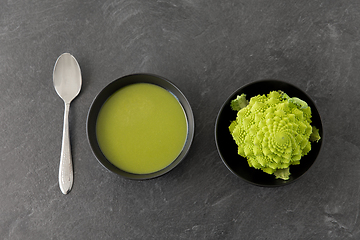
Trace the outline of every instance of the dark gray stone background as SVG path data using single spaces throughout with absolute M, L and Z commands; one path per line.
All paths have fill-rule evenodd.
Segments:
M 9 0 L 0 2 L 0 239 L 10 240 L 23 239 L 37 240 L 42 239 L 360 239 L 360 142 L 359 138 L 360 100 L 360 1 L 330 1 L 182 0 L 102 0 L 72 1 Z M 298 86 L 313 98 L 322 117 L 325 136 L 322 151 L 313 167 L 298 182 L 279 188 L 263 188 L 248 184 L 231 173 L 222 162 L 217 152 L 214 137 L 214 127 L 217 114 L 222 104 L 231 93 L 246 83 L 268 78 L 283 80 Z M 88 108 L 96 94 L 109 83 L 119 77 L 138 72 L 155 73 L 167 78 L 177 85 L 187 97 L 192 106 L 196 121 L 196 135 L 188 156 L 180 165 L 168 174 L 156 179 L 145 181 L 126 180 L 107 171 L 96 161 L 87 142 L 85 125 Z M 70 124 L 75 176 L 74 189 L 67 195 L 61 194 L 58 183 L 58 174 L 63 118 L 63 103 L 52 86 L 52 70 L 57 57 L 64 52 L 69 52 L 75 56 L 81 66 L 83 77 L 83 89 L 71 106 Z

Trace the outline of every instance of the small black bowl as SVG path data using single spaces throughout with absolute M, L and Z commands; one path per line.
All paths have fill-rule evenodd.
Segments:
M 103 89 L 94 99 L 89 110 L 87 118 L 87 135 L 90 146 L 94 155 L 101 165 L 112 172 L 129 179 L 142 180 L 155 178 L 167 173 L 178 165 L 184 158 L 188 152 L 193 141 L 195 125 L 193 113 L 190 105 L 183 93 L 171 82 L 159 76 L 151 74 L 132 74 L 120 78 L 112 82 Z M 173 162 L 163 169 L 153 173 L 143 174 L 134 174 L 122 170 L 113 165 L 103 154 L 98 144 L 96 134 L 96 124 L 98 115 L 101 108 L 107 99 L 118 90 L 128 85 L 134 84 L 135 83 L 149 83 L 157 85 L 167 90 L 175 96 L 183 108 L 184 112 L 186 116 L 188 129 L 186 141 L 181 152 Z
M 293 182 L 301 177 L 304 173 L 308 171 L 315 161 L 321 149 L 323 138 L 323 129 L 321 119 L 318 111 L 313 101 L 308 95 L 298 88 L 286 82 L 275 80 L 263 80 L 248 84 L 238 89 L 225 101 L 220 110 L 217 117 L 215 129 L 215 139 L 218 152 L 223 162 L 230 171 L 247 182 L 258 186 L 267 187 L 283 186 Z M 321 138 L 317 143 L 312 143 L 312 149 L 307 155 L 301 158 L 299 165 L 294 165 L 290 166 L 290 179 L 286 180 L 276 179 L 274 175 L 270 175 L 254 168 L 250 167 L 246 159 L 237 154 L 237 146 L 230 133 L 228 128 L 231 122 L 236 119 L 237 113 L 230 108 L 230 104 L 231 100 L 235 99 L 237 95 L 245 94 L 248 100 L 252 97 L 261 94 L 267 94 L 271 91 L 276 91 L 278 90 L 282 90 L 291 97 L 297 97 L 308 103 L 312 111 L 311 125 L 318 127 Z

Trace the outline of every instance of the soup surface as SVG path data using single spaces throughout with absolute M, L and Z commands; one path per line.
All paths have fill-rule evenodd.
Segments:
M 145 83 L 136 83 L 122 88 L 110 96 L 108 100 L 103 105 L 98 115 L 96 129 L 97 138 L 100 148 L 107 159 L 118 168 L 130 173 L 139 174 L 144 174 L 156 172 L 166 167 L 175 160 L 182 150 L 186 140 L 188 130 L 186 117 L 183 108 L 176 98 L 170 92 L 163 88 L 153 84 Z

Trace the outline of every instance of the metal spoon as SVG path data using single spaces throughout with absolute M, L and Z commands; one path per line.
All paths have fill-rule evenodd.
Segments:
M 55 64 L 53 72 L 53 82 L 55 89 L 57 93 L 63 100 L 65 104 L 64 116 L 64 120 L 62 142 L 60 162 L 59 173 L 59 185 L 61 190 L 63 194 L 69 193 L 72 187 L 73 183 L 73 166 L 72 161 L 70 141 L 69 134 L 69 123 L 68 118 L 69 114 L 70 102 L 79 94 L 81 87 L 82 83 L 82 79 L 81 72 L 79 65 L 75 58 L 69 53 L 64 53 L 60 55 Z

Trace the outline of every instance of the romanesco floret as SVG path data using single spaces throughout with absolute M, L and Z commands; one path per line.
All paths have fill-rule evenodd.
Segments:
M 311 149 L 310 141 L 319 141 L 320 137 L 318 130 L 311 126 L 311 110 L 307 103 L 298 98 L 291 98 L 285 93 L 281 91 L 272 91 L 266 95 L 258 95 L 253 97 L 247 102 L 245 93 L 238 97 L 231 102 L 231 109 L 238 111 L 236 120 L 231 122 L 229 128 L 230 132 L 238 147 L 238 154 L 247 159 L 249 166 L 263 171 L 269 174 L 274 174 L 276 178 L 288 180 L 290 175 L 289 166 L 300 164 L 301 157 L 306 155 Z

